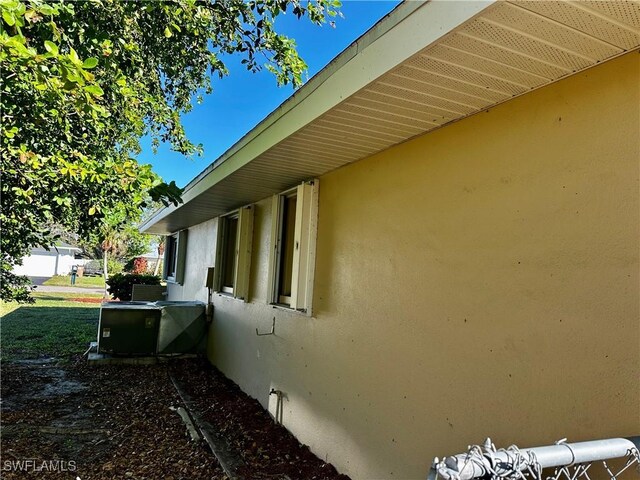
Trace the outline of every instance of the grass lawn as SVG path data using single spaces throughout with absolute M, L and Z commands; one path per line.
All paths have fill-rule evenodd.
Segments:
M 73 286 L 77 287 L 98 288 L 104 288 L 105 284 L 103 277 L 89 277 L 86 276 L 82 277 L 76 277 L 76 282 Z M 71 279 L 70 275 L 57 275 L 44 282 L 44 285 L 53 286 L 71 286 Z
M 88 347 L 89 342 L 96 340 L 100 295 L 82 294 L 60 294 L 34 293 L 36 303 L 27 305 L 14 303 L 0 303 L 0 361 L 36 358 L 47 356 L 60 357 L 83 353 Z M 85 300 L 80 302 L 79 295 Z M 92 301 L 97 303 L 87 303 Z

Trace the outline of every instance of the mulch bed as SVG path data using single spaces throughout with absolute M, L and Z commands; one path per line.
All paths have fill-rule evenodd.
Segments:
M 77 298 L 71 298 L 67 301 L 86 303 L 101 303 L 105 300 L 101 297 L 79 297 Z
M 217 480 L 227 478 L 205 443 L 191 441 L 179 416 L 168 407 L 184 406 L 169 377 L 169 373 L 178 380 L 206 421 L 216 428 L 245 463 L 245 471 L 239 472 L 248 479 L 348 479 L 315 456 L 282 427 L 276 424 L 258 402 L 241 392 L 237 386 L 204 361 L 184 360 L 158 365 L 88 365 L 84 359 L 76 358 L 66 363 L 35 361 L 2 364 L 2 442 L 0 448 L 2 456 L 2 478 L 103 479 L 123 478 L 156 480 L 201 479 Z M 42 461 L 61 460 L 56 471 L 20 472 L 7 468 L 6 461 L 18 462 L 31 459 L 37 467 L 42 467 Z
M 81 479 L 112 479 L 116 478 L 147 479 L 226 479 L 214 457 L 199 444 L 190 441 L 185 435 L 185 427 L 178 415 L 168 408 L 173 405 L 180 406 L 180 400 L 168 378 L 165 366 L 87 366 L 85 361 L 79 360 L 69 365 L 43 364 L 3 364 L 2 373 L 3 414 L 2 419 L 3 438 L 1 449 L 4 470 L 1 478 L 12 479 L 24 478 Z M 41 471 L 7 471 L 5 460 L 21 461 L 32 458 Z M 59 464 L 68 471 L 46 471 L 50 468 L 42 469 L 43 462 L 56 459 L 66 462 Z
M 280 479 L 339 480 L 348 480 L 348 476 L 339 474 L 331 464 L 323 462 L 281 425 L 275 423 L 270 415 L 258 401 L 244 394 L 239 387 L 206 361 L 200 361 L 197 368 L 171 368 L 171 373 L 193 402 L 196 412 L 220 434 L 242 459 L 246 466 L 238 472 L 247 479 L 276 478 Z

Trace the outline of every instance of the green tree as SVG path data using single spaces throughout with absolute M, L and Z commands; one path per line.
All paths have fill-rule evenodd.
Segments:
M 103 274 L 106 281 L 111 273 L 119 273 L 111 271 L 110 265 L 116 262 L 122 265 L 128 260 L 145 253 L 149 250 L 153 236 L 141 233 L 137 227 L 137 218 L 131 218 L 126 213 L 125 209 L 121 208 L 105 216 L 99 228 L 94 229 L 90 234 L 78 242 L 84 251 L 94 258 L 103 259 Z
M 179 203 L 181 190 L 174 183 L 164 184 L 148 165 L 140 165 L 131 157 L 140 151 L 139 139 L 149 133 L 155 146 L 164 141 L 186 156 L 199 154 L 203 150 L 186 139 L 180 116 L 192 108 L 192 101 L 211 91 L 211 76 L 225 76 L 224 55 L 239 54 L 248 69 L 254 71 L 264 67 L 273 72 L 280 84 L 299 85 L 306 66 L 296 53 L 294 41 L 276 32 L 275 18 L 286 11 L 299 18 L 305 16 L 318 25 L 337 13 L 338 0 L 311 0 L 303 4 L 300 0 L 182 0 L 171 2 L 135 2 L 111 0 L 76 2 L 32 0 L 0 0 L 0 66 L 2 70 L 0 153 L 2 158 L 1 263 L 3 278 L 0 298 L 25 300 L 29 296 L 24 282 L 10 274 L 11 269 L 32 246 L 52 244 L 55 236 L 46 226 L 55 223 L 83 236 L 100 227 L 105 217 L 115 213 L 134 218 L 149 200 Z

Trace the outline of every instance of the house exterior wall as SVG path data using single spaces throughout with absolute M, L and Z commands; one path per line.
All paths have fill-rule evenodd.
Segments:
M 266 306 L 271 200 L 256 204 L 249 303 L 215 295 L 215 313 L 209 339 L 209 357 L 214 364 L 274 414 L 276 398 L 268 393 L 272 387 L 285 393 L 283 424 L 316 453 L 353 478 L 424 478 L 433 457 L 462 451 L 489 436 L 501 446 L 546 444 L 567 436 L 572 441 L 640 433 L 640 299 L 639 270 L 640 56 L 635 52 L 321 177 L 313 318 Z M 214 263 L 215 220 L 190 229 L 185 286 L 170 288 L 171 299 L 203 299 L 204 268 Z M 258 337 L 254 329 L 268 331 L 275 316 L 275 335 Z
M 83 264 L 82 260 L 75 259 L 74 252 L 62 248 L 57 251 L 53 248 L 49 251 L 40 248 L 34 250 L 31 254 L 22 258 L 22 265 L 16 265 L 13 269 L 13 274 L 37 277 L 50 277 L 56 275 L 68 275 L 71 271 L 72 266 Z
M 73 265 L 81 265 L 85 263 L 82 259 L 75 259 L 73 252 L 70 254 L 59 254 L 58 267 L 56 274 L 59 275 L 70 275 Z
M 208 267 L 214 266 L 215 260 L 216 237 L 217 219 L 213 219 L 190 228 L 188 232 L 186 257 L 185 262 L 185 274 L 183 284 L 179 284 L 168 282 L 167 287 L 168 299 L 173 300 L 194 300 L 207 302 L 207 290 L 206 286 L 207 270 Z

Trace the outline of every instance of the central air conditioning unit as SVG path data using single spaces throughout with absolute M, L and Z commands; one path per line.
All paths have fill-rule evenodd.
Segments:
M 103 303 L 101 307 L 98 334 L 98 353 L 120 355 L 167 355 L 205 352 L 208 322 L 205 312 L 205 303 L 193 301 L 159 301 L 155 302 L 135 301 L 123 302 L 113 301 Z

